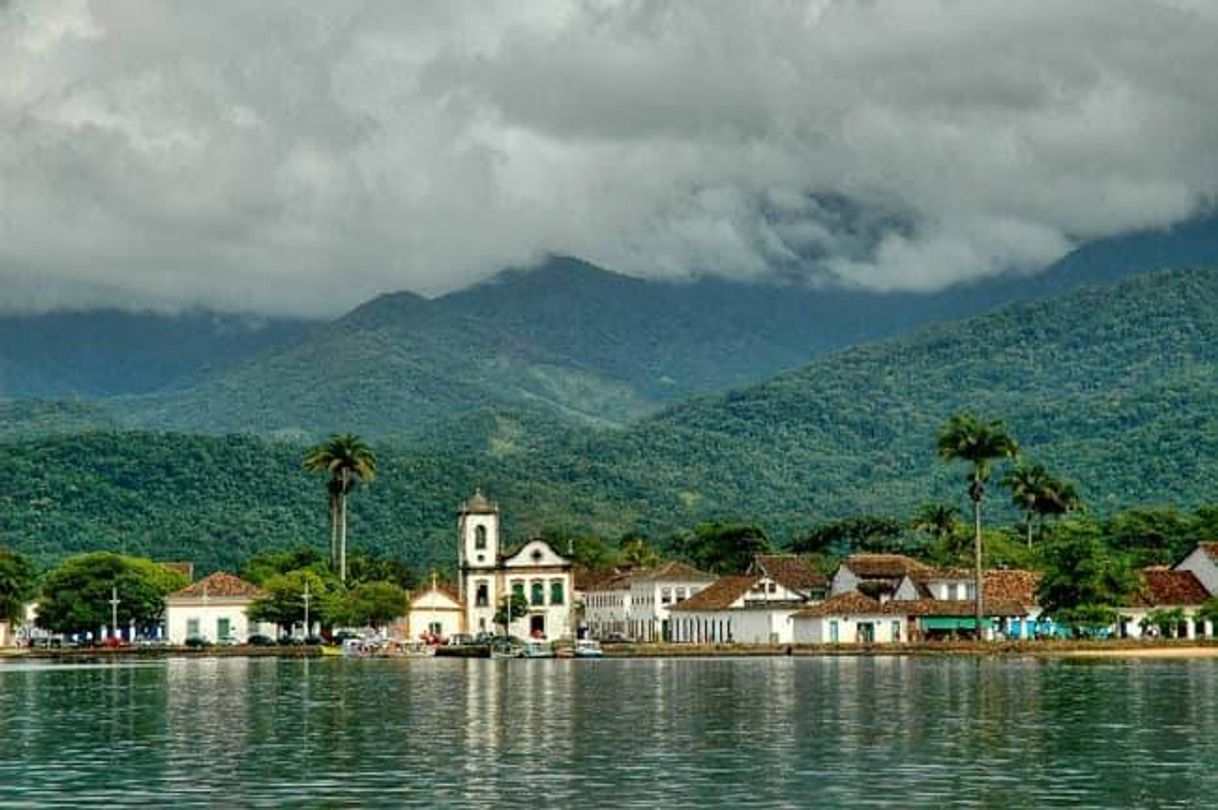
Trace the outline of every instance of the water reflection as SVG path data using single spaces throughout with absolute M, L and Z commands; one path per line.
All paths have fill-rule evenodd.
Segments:
M 419 806 L 507 803 L 634 806 L 762 803 L 768 806 L 1196 805 L 1208 802 L 1218 788 L 1218 662 L 1047 662 L 1016 659 L 818 658 L 563 661 L 179 659 L 148 665 L 53 666 L 0 662 L 0 729 L 7 753 L 0 761 L 0 804 L 278 806 L 284 803 Z

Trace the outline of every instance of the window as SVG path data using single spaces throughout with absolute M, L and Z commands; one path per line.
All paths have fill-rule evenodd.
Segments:
M 831 620 L 829 624 L 829 633 L 830 637 L 829 639 L 830 643 L 839 643 L 839 625 L 837 620 Z
M 675 591 L 675 599 L 678 603 L 682 601 L 686 598 L 686 593 L 685 588 L 677 588 Z
M 901 638 L 901 623 L 898 619 L 891 622 L 891 637 L 893 642 L 900 642 Z
M 663 587 L 661 591 L 661 603 L 666 605 L 671 603 L 672 599 L 671 593 L 671 589 L 667 587 Z
M 428 626 L 429 633 L 433 636 L 439 637 L 443 635 L 443 628 L 441 622 L 431 622 Z
M 475 607 L 487 607 L 489 604 L 489 592 L 488 583 L 484 581 L 480 581 L 476 584 Z
M 478 525 L 475 530 L 475 549 L 480 550 L 485 550 L 487 546 L 487 536 L 486 527 L 483 525 Z
M 955 600 L 959 599 L 959 589 L 957 583 L 952 583 L 947 586 L 947 598 L 950 600 Z
M 777 589 L 777 585 L 773 582 L 769 582 L 767 586 L 768 593 L 772 594 L 776 593 Z
M 544 584 L 539 580 L 531 582 L 531 605 L 544 605 Z
M 564 604 L 565 595 L 564 590 L 564 584 L 562 580 L 551 580 L 550 599 L 551 604 L 558 605 Z
M 187 625 L 186 632 L 187 638 L 200 636 L 200 620 L 196 618 L 187 619 Z
M 970 582 L 965 584 L 964 588 L 965 594 L 965 598 L 969 600 L 975 599 L 975 583 Z
M 512 596 L 523 599 L 525 595 L 524 584 L 522 580 L 513 580 L 511 583 L 511 588 Z

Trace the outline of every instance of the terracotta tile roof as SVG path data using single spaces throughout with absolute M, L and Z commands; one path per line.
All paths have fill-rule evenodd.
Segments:
M 1218 542 L 1202 542 L 1197 545 L 1213 560 L 1218 564 Z
M 705 611 L 726 609 L 743 596 L 762 578 L 758 575 L 738 575 L 722 577 L 702 590 L 679 603 L 670 607 L 670 611 Z
M 1037 590 L 1043 575 L 1039 572 L 1021 569 L 992 569 L 984 572 L 983 595 L 983 602 L 993 599 L 1006 600 L 1016 600 L 1029 607 L 1039 605 Z
M 808 560 L 797 555 L 758 555 L 754 557 L 752 570 L 757 573 L 763 573 L 779 584 L 790 590 L 805 594 L 814 591 L 823 590 L 827 585 L 827 578 L 813 567 Z
M 924 570 L 912 572 L 909 576 L 917 583 L 923 583 L 940 580 L 971 580 L 974 576 L 973 570 L 965 568 L 928 568 Z
M 882 612 L 887 615 L 918 616 L 939 616 L 966 617 L 975 615 L 975 602 L 971 600 L 953 600 L 922 599 L 918 600 L 893 600 L 882 604 Z M 1008 599 L 992 599 L 983 597 L 983 610 L 986 616 L 995 617 L 1024 616 L 1027 612 L 1026 606 L 1018 600 Z
M 580 589 L 585 592 L 602 592 L 609 591 L 628 590 L 632 579 L 632 574 L 620 572 L 608 572 L 606 575 Z
M 794 618 L 815 618 L 833 615 L 878 615 L 882 612 L 880 603 L 876 600 L 868 597 L 856 590 L 851 590 L 839 594 L 795 613 Z
M 217 598 L 249 597 L 254 598 L 263 595 L 263 591 L 254 585 L 226 572 L 218 571 L 170 595 L 170 598 L 200 598 L 204 597 Z
M 679 561 L 668 561 L 653 569 L 640 571 L 630 578 L 634 581 L 678 581 L 711 582 L 716 581 L 716 576 Z
M 863 553 L 851 555 L 841 563 L 857 576 L 864 578 L 899 578 L 906 575 L 915 576 L 935 569 L 905 555 L 895 554 L 879 554 Z
M 1141 571 L 1145 584 L 1131 600 L 1134 606 L 1149 607 L 1190 606 L 1201 605 L 1210 598 L 1210 594 L 1191 571 L 1166 570 L 1161 568 L 1148 568 Z

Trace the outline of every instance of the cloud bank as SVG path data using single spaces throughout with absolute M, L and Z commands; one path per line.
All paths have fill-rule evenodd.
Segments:
M 111 0 L 93 3 L 12 2 L 0 7 L 0 293 L 8 309 L 97 304 L 167 307 L 196 305 L 279 313 L 330 314 L 384 290 L 447 291 L 550 252 L 574 254 L 633 275 L 679 277 L 703 272 L 752 278 L 776 271 L 865 288 L 927 290 L 1013 268 L 1040 268 L 1082 240 L 1182 221 L 1213 200 L 1218 183 L 1218 7 L 1211 3 L 1081 0 L 1068 3 L 950 2 L 544 2 L 182 3 Z

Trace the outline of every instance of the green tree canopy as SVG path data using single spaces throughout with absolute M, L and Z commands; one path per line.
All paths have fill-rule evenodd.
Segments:
M 813 553 L 843 557 L 856 552 L 888 553 L 910 550 L 910 543 L 903 542 L 905 524 L 899 519 L 869 515 L 859 515 L 831 521 L 817 525 L 805 536 L 794 541 L 790 548 L 797 553 Z
M 186 576 L 145 558 L 130 557 L 108 552 L 93 552 L 70 557 L 46 575 L 43 583 L 37 618 L 38 625 L 53 632 L 68 634 L 95 631 L 110 625 L 112 616 L 111 597 L 116 588 L 118 600 L 117 616 L 120 627 L 134 622 L 139 631 L 148 632 L 163 616 L 165 595 L 188 585 Z
M 309 597 L 309 621 L 327 623 L 326 606 L 332 589 L 326 579 L 311 569 L 301 569 L 271 576 L 262 585 L 265 594 L 254 601 L 247 613 L 253 621 L 271 623 L 288 632 L 293 625 L 303 623 L 305 611 L 305 591 L 307 582 Z
M 407 592 L 393 581 L 373 581 L 359 584 L 348 590 L 334 590 L 327 595 L 325 610 L 327 620 L 334 625 L 355 627 L 370 626 L 377 630 L 407 613 L 409 601 Z
M 714 522 L 699 524 L 692 534 L 679 536 L 675 541 L 676 551 L 699 569 L 718 574 L 733 574 L 745 572 L 755 555 L 770 552 L 772 548 L 764 531 L 758 526 L 747 524 L 733 524 Z
M 23 555 L 7 549 L 0 549 L 0 621 L 18 622 L 24 618 L 24 605 L 32 598 L 34 589 L 34 577 L 32 567 Z
M 529 608 L 528 603 L 523 595 L 513 593 L 501 599 L 493 619 L 494 624 L 504 627 L 504 635 L 509 634 L 510 623 L 526 615 Z
M 1068 624 L 1076 621 L 1081 612 L 1107 610 L 1111 612 L 1137 588 L 1138 582 L 1124 555 L 1111 551 L 1104 545 L 1102 529 L 1091 520 L 1078 518 L 1065 521 L 1055 528 L 1044 550 L 1045 572 L 1039 590 L 1040 602 L 1047 614 Z

